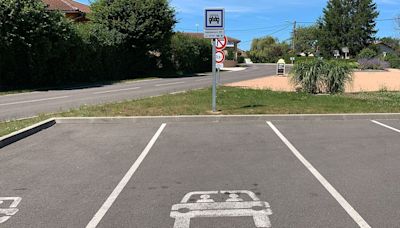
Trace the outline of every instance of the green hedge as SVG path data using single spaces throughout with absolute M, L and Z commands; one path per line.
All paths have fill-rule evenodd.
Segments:
M 67 19 L 60 13 L 46 10 L 46 6 L 41 1 L 33 0 L 0 0 L 0 87 L 38 87 L 54 85 L 62 85 L 79 82 L 95 82 L 140 77 L 145 74 L 168 69 L 186 70 L 193 66 L 193 71 L 204 70 L 207 59 L 200 59 L 200 56 L 210 56 L 211 51 L 204 40 L 189 40 L 196 52 L 189 55 L 189 50 L 183 57 L 185 50 L 179 51 L 176 42 L 171 41 L 173 27 L 176 22 L 174 12 L 167 0 L 99 0 L 95 2 L 92 8 L 91 22 L 83 24 L 75 23 Z M 171 61 L 172 56 L 181 63 Z
M 193 37 L 186 34 L 181 33 L 177 33 L 172 37 L 170 47 L 170 63 L 174 70 L 180 72 L 184 73 L 203 72 L 211 70 L 211 55 L 212 49 L 210 40 L 198 38 Z

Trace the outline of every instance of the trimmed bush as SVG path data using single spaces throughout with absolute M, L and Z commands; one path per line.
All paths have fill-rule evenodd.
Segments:
M 291 81 L 296 85 L 300 85 L 305 92 L 314 94 L 321 93 L 337 93 L 344 92 L 344 89 L 347 82 L 351 80 L 352 71 L 352 67 L 347 63 L 334 60 L 330 61 L 315 59 L 316 60 L 306 61 L 296 63 L 292 71 L 292 76 Z
M 170 63 L 175 71 L 178 71 L 184 73 L 203 72 L 211 70 L 211 55 L 212 49 L 210 40 L 205 39 L 197 38 L 181 33 L 176 33 L 172 38 L 170 46 Z
M 32 85 L 55 84 L 60 81 L 67 80 L 70 74 L 69 66 L 65 63 L 71 60 L 71 56 L 69 51 L 73 46 L 76 38 L 71 24 L 60 13 L 47 11 L 44 4 L 40 1 L 34 0 L 0 0 L 0 85 Z
M 359 54 L 358 54 L 357 58 L 360 59 L 370 59 L 374 58 L 379 54 L 376 51 L 371 48 L 364 48 L 364 50 L 363 48 Z
M 161 66 L 166 68 L 170 65 L 170 61 L 160 62 L 169 58 L 169 44 L 173 31 L 173 27 L 176 22 L 173 8 L 170 8 L 168 0 L 100 0 L 93 2 L 91 21 L 84 24 L 73 23 L 60 13 L 47 10 L 45 4 L 37 0 L 0 0 L 0 87 L 40 87 L 85 82 L 94 82 L 116 80 L 136 77 L 159 70 Z
M 371 59 L 377 56 L 377 52 L 374 50 L 370 48 L 364 48 L 358 55 L 358 59 Z
M 238 57 L 238 62 L 239 64 L 244 63 L 245 63 L 245 57 L 241 56 Z

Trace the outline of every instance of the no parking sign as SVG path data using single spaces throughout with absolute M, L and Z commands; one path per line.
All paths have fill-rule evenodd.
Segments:
M 228 39 L 225 35 L 223 39 L 216 39 L 216 48 L 217 50 L 221 50 L 225 49 L 228 43 Z

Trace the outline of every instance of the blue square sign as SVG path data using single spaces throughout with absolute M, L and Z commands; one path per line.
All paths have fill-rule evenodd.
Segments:
M 206 9 L 205 12 L 205 29 L 224 29 L 225 24 L 224 23 L 224 9 Z

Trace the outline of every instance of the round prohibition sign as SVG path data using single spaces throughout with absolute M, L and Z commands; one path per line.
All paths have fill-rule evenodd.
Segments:
M 224 62 L 225 60 L 225 53 L 222 51 L 217 51 L 215 55 L 216 55 L 216 63 L 217 63 L 219 64 Z
M 228 41 L 227 36 L 224 36 L 223 40 L 221 39 L 216 39 L 216 47 L 218 50 L 222 50 L 225 49 L 228 43 Z

